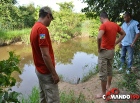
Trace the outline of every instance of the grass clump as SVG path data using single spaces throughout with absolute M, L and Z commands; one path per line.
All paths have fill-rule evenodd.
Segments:
M 39 103 L 39 89 L 37 87 L 33 87 L 33 88 L 30 95 L 27 97 L 29 98 L 27 98 L 23 96 L 21 98 L 21 102 L 19 103 Z
M 87 81 L 96 74 L 98 73 L 98 66 L 94 67 L 95 68 L 91 67 L 94 68 L 88 72 L 88 73 L 84 75 L 81 81 L 82 82 L 86 82 Z
M 73 91 L 72 91 L 68 93 L 64 92 L 61 92 L 60 95 L 60 103 L 95 103 L 92 101 L 87 101 L 84 96 L 85 95 L 81 94 L 77 96 L 75 95 Z
M 6 41 L 12 42 L 17 41 L 21 41 L 27 43 L 29 43 L 29 39 L 30 35 L 29 37 L 31 29 L 29 28 L 24 28 L 26 29 L 18 30 L 0 30 L 0 37 L 2 41 L 3 39 L 3 43 L 8 42 Z
M 86 101 L 86 100 L 83 94 L 77 95 L 75 95 L 73 91 L 72 91 L 68 93 L 64 92 L 60 92 L 60 103 L 95 103 L 92 101 Z M 27 97 L 25 97 L 22 95 L 20 103 L 39 103 L 39 89 L 36 87 L 35 86 L 32 90 L 31 94 Z
M 128 74 L 124 73 L 122 76 L 122 80 L 121 81 L 117 83 L 119 88 L 124 89 L 131 92 L 132 93 L 137 93 L 138 92 L 138 88 L 139 86 L 137 81 L 137 77 L 135 73 Z

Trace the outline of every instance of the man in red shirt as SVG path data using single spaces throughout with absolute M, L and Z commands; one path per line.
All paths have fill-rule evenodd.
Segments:
M 116 23 L 109 21 L 108 16 L 106 12 L 102 12 L 100 15 L 100 20 L 102 24 L 101 25 L 99 29 L 99 33 L 97 38 L 98 46 L 98 53 L 99 51 L 98 60 L 99 76 L 101 81 L 102 93 L 97 95 L 96 98 L 100 98 L 104 95 L 106 94 L 106 90 L 109 90 L 111 84 L 112 76 L 112 66 L 115 52 L 114 51 L 116 45 L 124 38 L 125 34 L 125 33 Z M 116 40 L 117 33 L 119 33 L 121 35 L 120 38 L 118 38 L 117 42 Z
M 39 81 L 40 91 L 40 103 L 59 103 L 59 94 L 58 87 L 57 83 L 59 82 L 59 78 L 56 72 L 55 67 L 55 62 L 54 55 L 50 38 L 49 32 L 47 28 L 45 27 L 48 27 L 53 19 L 52 13 L 49 7 L 45 6 L 47 7 L 42 7 L 39 12 L 39 17 L 38 22 L 36 22 L 32 28 L 30 36 L 30 41 L 32 49 L 33 56 L 34 62 L 36 69 L 36 73 Z

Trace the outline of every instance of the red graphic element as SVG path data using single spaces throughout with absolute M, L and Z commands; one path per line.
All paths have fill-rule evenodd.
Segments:
M 130 98 L 133 100 L 139 100 L 140 99 L 140 95 L 136 94 L 130 94 Z
M 106 93 L 105 97 L 107 101 L 111 100 L 111 95 L 118 95 L 120 93 L 119 89 L 115 88 L 112 89 Z

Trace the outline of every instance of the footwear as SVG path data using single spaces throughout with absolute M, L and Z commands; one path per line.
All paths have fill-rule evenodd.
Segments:
M 122 71 L 124 69 L 122 68 L 121 68 L 117 71 Z
M 130 70 L 126 70 L 126 74 L 130 74 Z

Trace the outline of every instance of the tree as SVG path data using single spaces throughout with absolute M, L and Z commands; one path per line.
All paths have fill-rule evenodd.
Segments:
M 0 4 L 9 3 L 16 4 L 17 2 L 17 0 L 0 0 Z
M 120 14 L 121 13 L 125 13 L 123 12 L 127 11 L 133 14 L 133 18 L 139 21 L 140 19 L 140 9 L 139 4 L 140 6 L 140 0 L 83 0 L 83 2 L 88 4 L 88 6 L 81 10 L 84 12 L 86 12 L 87 16 L 90 17 L 97 17 L 100 13 L 102 11 L 106 11 L 108 13 L 109 17 L 112 21 L 117 21 L 115 22 L 122 21 Z
M 1 14 L 0 23 L 0 27 L 4 29 L 10 29 L 8 28 L 12 29 L 14 27 L 12 26 L 16 24 L 14 22 L 16 19 L 16 23 L 18 21 L 19 13 L 18 8 L 15 6 L 14 5 L 18 2 L 15 0 L 0 0 L 0 16 Z
M 69 39 L 78 35 L 81 34 L 81 26 L 84 15 L 82 14 L 75 13 L 73 12 L 73 8 L 74 6 L 72 2 L 66 2 L 62 3 L 58 3 L 59 7 L 60 5 L 60 10 L 61 11 L 52 13 L 54 14 L 54 18 L 55 18 L 52 22 L 50 28 L 51 36 L 54 41 L 63 42 L 64 42 Z
M 22 15 L 21 19 L 23 24 L 24 24 L 24 27 L 32 27 L 36 20 L 35 17 L 36 19 L 36 13 L 35 15 L 36 9 L 34 6 L 34 4 L 30 4 L 26 6 L 20 6 L 19 9 Z

